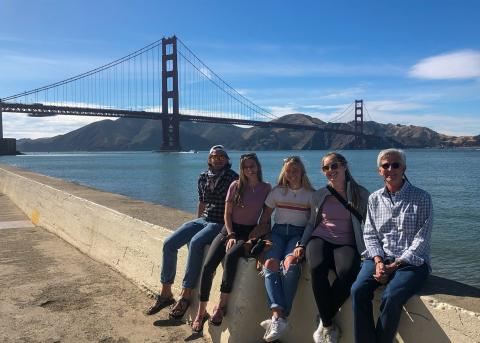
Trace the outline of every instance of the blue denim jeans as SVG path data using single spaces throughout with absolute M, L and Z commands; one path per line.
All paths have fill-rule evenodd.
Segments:
M 278 308 L 284 312 L 285 316 L 289 315 L 293 301 L 297 288 L 299 278 L 301 273 L 301 269 L 299 264 L 291 264 L 286 270 L 281 262 L 287 256 L 292 254 L 296 244 L 301 238 L 304 231 L 304 227 L 295 226 L 286 224 L 275 224 L 272 229 L 270 235 L 273 245 L 265 254 L 265 259 L 276 259 L 280 265 L 279 271 L 275 272 L 265 267 L 263 269 L 265 277 L 265 284 L 269 306 L 271 309 Z
M 160 279 L 161 283 L 166 284 L 173 284 L 176 273 L 177 255 L 178 251 L 183 245 L 188 244 L 189 250 L 184 279 L 181 287 L 192 289 L 196 287 L 201 271 L 205 246 L 211 243 L 213 239 L 217 236 L 223 226 L 223 223 L 207 222 L 205 218 L 201 217 L 192 221 L 186 222 L 166 239 L 163 246 L 163 260 Z
M 409 298 L 419 291 L 429 275 L 429 269 L 427 263 L 420 266 L 406 265 L 401 267 L 394 272 L 382 295 L 380 310 L 380 315 L 376 327 L 374 323 L 372 303 L 374 292 L 380 285 L 373 277 L 375 273 L 375 265 L 372 259 L 364 261 L 360 272 L 351 290 L 352 303 L 354 315 L 354 334 L 356 343 L 391 343 L 395 336 L 400 318 L 403 305 L 407 302 Z

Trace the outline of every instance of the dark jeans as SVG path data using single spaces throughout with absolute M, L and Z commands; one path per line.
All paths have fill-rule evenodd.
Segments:
M 360 257 L 355 247 L 348 245 L 338 245 L 330 243 L 319 237 L 313 237 L 307 245 L 306 252 L 306 256 L 311 269 L 312 287 L 320 317 L 324 326 L 330 326 L 334 317 L 342 305 L 350 294 L 350 289 L 358 273 L 360 264 Z M 329 283 L 328 274 L 330 269 L 334 270 L 337 276 L 332 285 Z
M 397 269 L 393 274 L 382 295 L 380 310 L 380 315 L 376 327 L 374 323 L 372 303 L 374 292 L 380 285 L 373 277 L 375 273 L 375 263 L 370 259 L 363 262 L 361 271 L 352 287 L 352 301 L 354 316 L 354 334 L 356 343 L 391 343 L 395 336 L 400 318 L 403 305 L 420 289 L 428 277 L 429 271 L 427 264 L 419 266 L 405 265 Z
M 203 269 L 200 286 L 200 301 L 208 301 L 215 272 L 216 269 L 225 256 L 224 269 L 220 291 L 223 293 L 230 293 L 232 289 L 237 267 L 238 261 L 240 257 L 244 256 L 244 243 L 248 240 L 248 236 L 255 226 L 242 225 L 234 223 L 232 223 L 233 229 L 236 235 L 236 242 L 226 253 L 227 232 L 224 226 L 221 233 L 216 236 L 209 248 Z

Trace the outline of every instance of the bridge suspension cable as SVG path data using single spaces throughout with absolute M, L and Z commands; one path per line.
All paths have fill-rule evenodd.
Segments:
M 370 114 L 367 107 L 366 106 L 364 102 L 364 109 L 366 110 L 367 116 L 370 121 L 374 121 L 372 116 Z
M 111 109 L 129 111 L 162 113 L 162 40 L 158 40 L 130 54 L 84 73 L 42 87 L 5 97 L 0 101 L 22 104 L 32 104 L 52 106 L 107 110 Z M 257 105 L 243 95 L 226 82 L 204 63 L 181 41 L 177 39 L 178 71 L 180 114 L 235 119 L 244 119 L 256 121 L 269 121 L 278 117 Z M 171 88 L 171 84 L 167 84 L 167 88 Z M 170 103 L 167 108 L 172 108 Z M 42 115 L 39 111 L 36 115 Z
M 351 116 L 349 118 L 351 119 L 352 117 L 350 112 L 349 111 L 353 110 L 353 108 L 354 102 L 351 102 L 349 106 L 343 111 L 339 114 L 335 116 L 335 117 L 328 120 L 328 123 L 334 123 L 339 122 L 343 119 L 348 118 L 347 116 Z
M 277 119 L 278 117 L 257 105 L 240 93 L 220 77 L 211 69 L 177 37 L 178 44 L 177 48 L 180 62 L 179 74 L 182 79 L 180 83 L 181 84 L 180 111 L 183 115 L 193 113 L 198 115 L 211 116 L 215 116 L 234 119 L 245 119 L 262 121 L 267 120 Z
M 143 110 L 148 107 L 150 111 L 160 111 L 161 103 L 161 97 L 154 95 L 161 93 L 161 78 L 158 61 L 161 55 L 161 40 L 158 40 L 128 55 L 89 71 L 46 86 L 2 98 L 0 101 L 26 104 L 39 103 L 44 105 L 67 106 L 86 108 L 98 108 L 105 109 L 112 108 L 128 110 Z

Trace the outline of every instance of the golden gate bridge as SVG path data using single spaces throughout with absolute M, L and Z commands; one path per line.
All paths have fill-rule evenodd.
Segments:
M 22 113 L 34 117 L 64 115 L 139 118 L 161 120 L 163 137 L 161 151 L 181 151 L 181 143 L 178 124 L 182 121 L 191 121 L 290 129 L 297 130 L 312 130 L 340 134 L 354 137 L 355 147 L 362 148 L 366 138 L 376 138 L 372 135 L 365 135 L 363 131 L 364 105 L 363 100 L 354 100 L 335 120 L 339 121 L 350 115 L 350 108 L 354 111 L 353 125 L 346 128 L 332 122 L 321 124 L 298 124 L 282 122 L 278 117 L 253 102 L 236 90 L 221 78 L 195 55 L 178 37 L 163 38 L 119 59 L 79 75 L 42 87 L 5 97 L 0 99 L 0 154 L 15 153 L 15 139 L 3 138 L 2 112 Z

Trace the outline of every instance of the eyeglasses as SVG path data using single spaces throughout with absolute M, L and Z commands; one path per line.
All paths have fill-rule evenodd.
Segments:
M 393 169 L 397 169 L 401 167 L 400 163 L 396 162 L 392 162 L 394 163 L 385 163 L 381 165 L 381 168 L 386 170 L 390 169 L 390 167 Z
M 299 156 L 290 156 L 288 157 L 283 160 L 284 164 L 288 162 L 301 162 L 301 160 Z
M 223 155 L 212 155 L 211 154 L 210 159 L 215 160 L 222 161 L 226 160 L 226 157 Z
M 257 158 L 257 157 L 256 153 L 245 153 L 247 154 L 243 154 L 240 156 L 240 160 L 241 159 L 256 158 Z
M 325 165 L 321 167 L 322 171 L 326 172 L 332 170 L 337 170 L 341 163 L 337 162 L 333 162 L 333 163 L 326 165 Z

